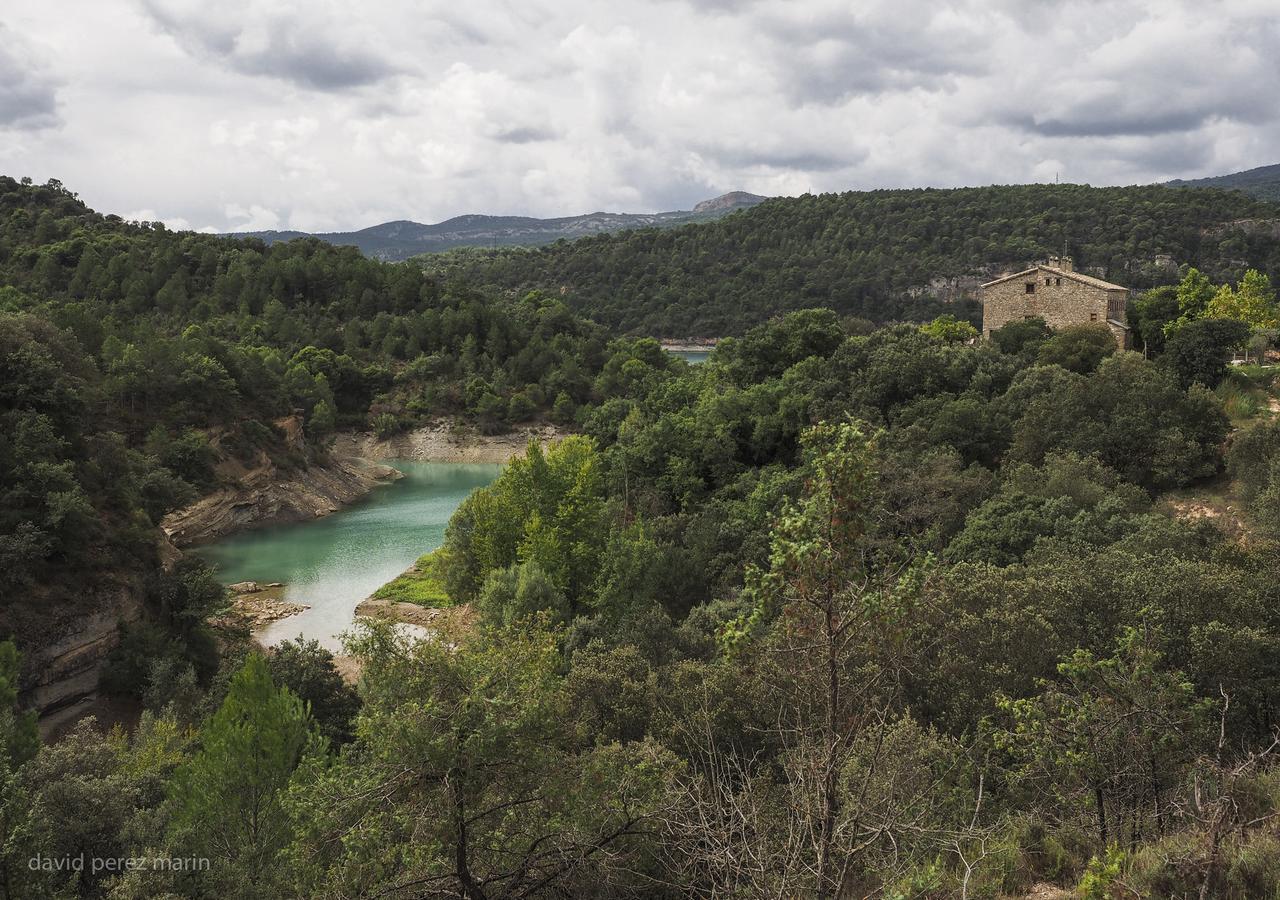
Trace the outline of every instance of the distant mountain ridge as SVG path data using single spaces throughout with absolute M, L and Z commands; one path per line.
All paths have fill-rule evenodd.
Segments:
M 597 212 L 576 216 L 545 219 L 519 216 L 461 215 L 436 224 L 424 224 L 406 220 L 388 222 L 351 232 L 310 233 L 298 231 L 269 231 L 239 232 L 228 235 L 237 238 L 256 237 L 270 243 L 311 236 L 335 245 L 356 247 L 368 257 L 390 261 L 404 260 L 418 255 L 462 247 L 535 246 L 592 235 L 646 227 L 667 227 L 717 219 L 735 211 L 754 206 L 768 198 L 740 191 L 735 191 L 699 203 L 691 210 L 638 214 Z
M 1228 190 L 1237 190 L 1255 198 L 1272 202 L 1280 202 L 1280 163 L 1224 175 L 1193 179 L 1177 179 L 1164 183 L 1171 187 L 1204 187 Z
M 943 312 L 964 316 L 969 308 L 959 303 L 983 281 L 1065 250 L 1083 271 L 1139 291 L 1176 278 L 1178 265 L 1193 265 L 1216 282 L 1236 281 L 1251 267 L 1280 278 L 1280 209 L 1237 192 L 1203 189 L 1171 189 L 1161 185 L 1098 188 L 1068 184 L 1032 184 L 976 188 L 872 190 L 771 199 L 744 212 L 693 228 L 639 230 L 521 251 L 483 248 L 429 256 L 422 263 L 443 282 L 453 278 L 517 295 L 537 288 L 564 299 L 569 307 L 620 333 L 686 338 L 737 336 L 784 311 L 820 306 L 875 322 L 927 320 Z

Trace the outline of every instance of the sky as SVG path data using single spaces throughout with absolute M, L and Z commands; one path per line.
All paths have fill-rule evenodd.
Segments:
M 351 230 L 394 219 L 434 222 L 463 213 L 557 216 L 597 211 L 646 212 L 680 209 L 733 189 L 773 195 L 877 188 L 1066 181 L 1110 185 L 1217 174 L 1280 162 L 1280 23 L 1276 0 L 742 0 L 379 0 L 367 3 L 321 0 L 5 0 L 0 26 L 0 174 L 59 180 L 97 210 L 201 230 Z

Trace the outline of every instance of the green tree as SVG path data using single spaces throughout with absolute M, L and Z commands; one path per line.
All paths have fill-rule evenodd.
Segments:
M 23 710 L 16 705 L 21 667 L 21 656 L 12 640 L 0 641 L 0 756 L 7 760 L 12 768 L 16 768 L 34 756 L 39 747 L 35 713 Z
M 1003 353 L 1014 355 L 1034 355 L 1042 344 L 1051 337 L 1051 332 L 1042 318 L 1013 321 L 991 332 L 991 340 Z
M 17 705 L 17 690 L 21 665 L 21 658 L 12 640 L 0 641 L 0 900 L 23 900 L 27 897 L 40 896 L 39 878 L 31 872 L 27 862 L 40 847 L 36 836 L 39 822 L 34 809 L 34 798 L 26 764 L 37 754 L 39 743 L 35 713 L 21 710 Z
M 287 640 L 275 646 L 267 657 L 270 674 L 274 683 L 289 690 L 306 705 L 321 734 L 336 746 L 347 743 L 354 738 L 354 721 L 360 707 L 360 698 L 354 688 L 346 683 L 336 666 L 333 654 L 314 640 L 299 639 Z
M 274 685 L 265 658 L 253 653 L 232 679 L 225 701 L 201 731 L 199 752 L 176 772 L 170 791 L 171 811 L 170 838 L 178 848 L 213 861 L 206 877 L 223 895 L 257 897 L 273 891 L 282 876 L 276 857 L 291 839 L 291 825 L 282 805 L 283 793 L 295 769 L 307 757 L 322 753 L 322 744 L 305 704 L 288 689 Z
M 1041 345 L 1037 360 L 1040 365 L 1055 364 L 1079 374 L 1088 374 L 1096 369 L 1103 359 L 1115 353 L 1117 347 L 1115 339 L 1108 326 L 1092 324 L 1065 327 L 1054 334 Z
M 1144 292 L 1133 302 L 1129 322 L 1141 342 L 1143 351 L 1149 355 L 1163 350 L 1167 326 L 1178 318 L 1180 311 L 1177 286 L 1168 285 L 1154 288 Z
M 877 454 L 874 441 L 856 424 L 823 424 L 806 431 L 803 438 L 810 478 L 799 501 L 786 507 L 774 529 L 769 572 L 759 572 L 749 588 L 759 601 L 746 627 L 756 630 L 773 615 L 778 616 L 761 646 L 767 707 L 779 711 L 778 738 L 788 749 L 780 762 L 789 800 L 777 833 L 765 839 L 785 845 L 787 832 L 807 836 L 799 856 L 786 864 L 790 871 L 777 873 L 780 893 L 836 898 L 867 874 L 869 845 L 854 838 L 873 818 L 891 834 L 902 808 L 870 794 L 870 781 L 884 760 L 885 736 L 897 726 L 901 684 L 898 674 L 906 659 L 903 630 L 923 598 L 924 570 L 874 542 L 873 527 L 878 513 Z
M 965 343 L 978 337 L 980 333 L 973 325 L 966 321 L 957 320 L 953 314 L 945 314 L 936 318 L 929 323 L 921 326 L 921 331 L 945 343 Z
M 1197 382 L 1211 389 L 1216 387 L 1228 373 L 1228 361 L 1233 350 L 1243 345 L 1249 335 L 1249 326 L 1244 322 L 1231 319 L 1201 318 L 1181 326 L 1167 339 L 1165 358 L 1185 388 Z
M 548 620 L 558 625 L 566 624 L 569 617 L 569 605 L 563 594 L 534 560 L 530 560 L 507 568 L 490 571 L 481 590 L 474 601 L 474 607 L 487 622 L 496 626 L 509 627 L 543 613 Z
M 1250 268 L 1234 292 L 1229 285 L 1223 285 L 1206 306 L 1204 313 L 1205 317 L 1217 319 L 1231 319 L 1243 322 L 1253 330 L 1274 328 L 1280 325 L 1280 320 L 1277 316 L 1275 292 L 1267 275 Z
M 513 461 L 493 484 L 472 494 L 452 517 L 446 533 L 447 564 L 446 577 L 450 595 L 465 602 L 476 596 L 490 571 L 506 568 L 518 562 L 533 561 L 572 605 L 585 601 L 598 569 L 599 554 L 608 532 L 604 525 L 604 484 L 600 458 L 590 438 L 571 435 L 545 450 L 531 440 L 524 457 Z
M 667 754 L 648 742 L 579 746 L 564 725 L 569 712 L 558 672 L 562 666 L 554 634 L 534 626 L 459 635 L 455 646 L 442 641 L 406 642 L 390 629 L 374 627 L 355 640 L 350 649 L 363 660 L 366 698 L 354 749 L 329 766 L 310 769 L 292 790 L 290 804 L 302 829 L 289 855 L 303 895 L 362 895 L 409 892 L 483 900 L 547 895 L 626 894 L 633 877 L 627 871 L 643 859 L 672 762 Z
M 1219 447 L 1227 432 L 1227 421 L 1216 398 L 1199 385 L 1183 391 L 1172 372 L 1135 354 L 1118 354 L 1103 361 L 1093 375 L 1054 381 L 1050 388 L 1033 396 L 1015 427 L 1010 459 L 1040 464 L 1046 453 L 1057 450 L 1097 456 L 1102 463 L 1138 485 L 1155 488 L 1182 485 L 1217 472 L 1220 462 Z
M 1142 527 L 1151 502 L 1145 491 L 1122 481 L 1118 475 L 1092 458 L 1070 453 L 1048 455 L 1042 466 L 1016 465 L 1007 469 L 999 492 L 968 515 L 963 529 L 947 547 L 947 557 L 1005 565 L 1020 561 L 1040 540 L 1054 538 L 1101 545 L 1114 542 Z
M 1124 635 L 1115 656 L 1101 659 L 1088 650 L 1077 650 L 1058 666 L 1060 681 L 1043 683 L 1039 697 L 1001 701 L 1001 707 L 1010 718 L 1010 725 L 996 740 L 1019 760 L 1018 777 L 1039 787 L 1050 811 L 1069 811 L 1083 803 L 1091 804 L 1101 849 L 1121 838 L 1134 846 L 1146 835 L 1160 835 L 1172 822 L 1168 796 L 1206 743 L 1210 702 L 1197 699 L 1192 685 L 1179 673 L 1163 670 L 1159 654 L 1146 646 L 1143 634 L 1130 628 Z
M 1176 291 L 1180 319 L 1170 325 L 1170 329 L 1175 329 L 1203 315 L 1206 308 L 1217 292 L 1217 290 L 1208 277 L 1192 266 L 1185 274 Z
M 336 426 L 336 414 L 329 401 L 322 399 L 315 406 L 307 421 L 307 430 L 309 435 L 314 438 L 324 438 L 333 432 Z

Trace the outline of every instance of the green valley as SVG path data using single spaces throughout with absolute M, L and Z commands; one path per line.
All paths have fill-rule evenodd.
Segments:
M 1280 725 L 1280 432 L 1275 288 L 1278 237 L 1232 223 L 1276 217 L 1272 206 L 1217 191 L 1036 186 L 778 198 L 712 223 L 591 238 L 546 248 L 385 263 L 314 239 L 274 243 L 167 230 L 93 212 L 61 184 L 1 179 L 0 208 L 0 897 L 276 897 L 653 898 L 1121 896 L 1269 896 L 1280 883 L 1275 735 Z M 1036 316 L 1009 321 L 983 341 L 945 280 L 1048 256 L 1065 237 L 1081 263 L 1135 288 L 1127 312 L 1135 349 L 1120 349 L 1103 322 L 1052 329 Z M 255 631 L 233 609 L 223 582 L 272 579 L 282 565 L 331 589 L 329 603 Z M 128 702 L 137 714 L 110 732 L 88 717 L 41 746 L 37 719 L 90 694 Z M 340 639 L 361 595 L 435 614 L 425 632 L 364 616 Z M 696 365 L 631 332 L 722 336 Z M 465 455 L 518 429 L 528 445 L 499 470 Z M 399 468 L 405 478 L 374 489 L 353 456 Z M 76 871 L 52 860 L 143 860 Z

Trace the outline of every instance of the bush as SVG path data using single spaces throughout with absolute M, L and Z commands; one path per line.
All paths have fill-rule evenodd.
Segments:
M 1057 332 L 1040 346 L 1037 361 L 1043 365 L 1055 364 L 1079 374 L 1088 374 L 1096 370 L 1103 359 L 1114 354 L 1117 348 L 1115 339 L 1108 327 L 1100 324 L 1090 324 L 1065 327 Z
M 1035 354 L 1043 343 L 1050 338 L 1051 333 L 1043 319 L 1033 318 L 1028 320 L 1010 322 L 992 332 L 991 340 L 1001 352 L 1010 355 Z
M 286 687 L 307 704 L 323 735 L 336 745 L 350 742 L 354 737 L 354 719 L 361 705 L 358 693 L 345 682 L 336 667 L 333 654 L 314 640 L 307 641 L 300 637 L 280 643 L 267 658 L 268 667 L 273 681 L 280 686 Z
M 378 438 L 384 440 L 389 438 L 399 433 L 402 427 L 398 418 L 394 415 L 388 412 L 382 412 L 375 417 L 372 423 L 373 430 Z
M 1253 501 L 1274 479 L 1280 463 L 1280 421 L 1257 425 L 1236 435 L 1226 455 L 1227 472 L 1239 482 L 1242 493 L 1247 503 Z
M 549 611 L 551 623 L 565 623 L 569 616 L 569 605 L 563 593 L 558 590 L 552 581 L 535 562 L 526 562 L 490 572 L 474 604 L 478 612 L 489 622 L 506 626 L 531 617 L 542 611 Z
M 119 643 L 110 653 L 100 682 L 107 695 L 143 699 L 150 685 L 150 675 L 155 664 L 164 660 L 176 669 L 185 663 L 179 642 L 157 625 L 144 622 L 121 626 Z
M 1124 874 L 1127 858 L 1127 854 L 1114 844 L 1107 848 L 1105 856 L 1101 858 L 1096 856 L 1090 861 L 1078 886 L 1078 891 L 1083 900 L 1109 900 L 1114 896 L 1113 889 Z
M 1274 897 L 1280 895 L 1280 837 L 1265 831 L 1257 831 L 1237 852 L 1232 860 L 1226 876 L 1228 895 L 1241 898 Z

